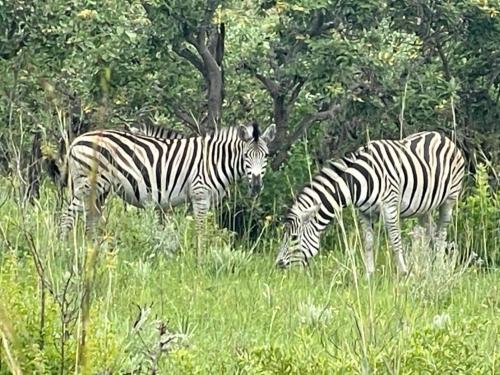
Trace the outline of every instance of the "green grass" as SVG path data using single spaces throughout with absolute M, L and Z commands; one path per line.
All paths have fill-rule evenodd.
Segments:
M 369 281 L 365 278 L 359 252 L 359 235 L 350 229 L 346 243 L 355 251 L 354 257 L 345 251 L 324 251 L 307 270 L 294 269 L 283 272 L 273 266 L 277 245 L 276 234 L 261 240 L 252 254 L 246 245 L 234 244 L 229 233 L 208 226 L 206 249 L 199 255 L 194 247 L 192 221 L 180 211 L 162 228 L 152 211 L 126 210 L 115 200 L 97 243 L 87 243 L 78 235 L 75 241 L 61 242 L 56 239 L 55 195 L 46 188 L 38 205 L 24 209 L 12 199 L 10 189 L 4 188 L 1 208 L 0 303 L 5 311 L 0 317 L 0 333 L 10 324 L 15 337 L 6 341 L 14 354 L 14 359 L 26 373 L 53 373 L 75 371 L 77 349 L 84 355 L 80 361 L 82 373 L 118 372 L 151 373 L 152 369 L 168 374 L 271 374 L 392 373 L 396 374 L 437 373 L 491 374 L 499 367 L 498 337 L 500 324 L 500 274 L 496 269 L 460 268 L 453 271 L 430 268 L 407 279 L 397 281 L 385 244 L 379 248 L 377 275 Z M 65 334 L 61 336 L 61 310 L 55 299 L 47 288 L 43 330 L 40 334 L 40 283 L 33 259 L 33 247 L 41 262 L 47 282 L 59 299 L 67 284 L 68 310 L 76 308 L 76 318 L 68 321 Z M 80 308 L 85 284 L 90 292 L 90 309 L 87 314 Z M 9 373 L 9 365 L 3 348 L 0 352 L 0 374 Z M 84 323 L 87 330 L 85 345 L 78 345 L 76 340 Z M 65 359 L 61 362 L 60 349 L 61 337 L 65 343 Z M 91 271 L 92 255 L 97 254 Z

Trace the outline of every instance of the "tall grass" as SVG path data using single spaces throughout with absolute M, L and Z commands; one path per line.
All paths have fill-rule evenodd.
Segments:
M 377 273 L 371 280 L 364 277 L 360 235 L 347 210 L 344 225 L 333 225 L 321 253 L 307 270 L 294 269 L 284 272 L 273 268 L 278 232 L 264 222 L 265 234 L 255 246 L 215 227 L 213 218 L 207 222 L 205 250 L 197 254 L 193 221 L 183 208 L 176 210 L 162 223 L 153 209 L 139 210 L 124 207 L 119 200 L 110 200 L 95 243 L 86 242 L 80 225 L 71 240 L 61 242 L 56 235 L 58 217 L 53 190 L 45 185 L 35 206 L 22 206 L 16 198 L 16 182 L 3 180 L 0 184 L 0 298 L 4 307 L 0 320 L 9 324 L 8 341 L 2 336 L 3 349 L 0 353 L 0 374 L 13 372 L 16 365 L 25 373 L 176 373 L 305 374 L 358 373 L 495 373 L 500 359 L 498 344 L 500 301 L 500 276 L 493 263 L 498 254 L 498 238 L 480 233 L 480 229 L 498 231 L 497 212 L 499 197 L 479 185 L 472 198 L 464 199 L 455 215 L 451 237 L 457 251 L 448 255 L 432 253 L 409 221 L 403 226 L 412 276 L 397 280 L 383 230 L 378 235 Z M 489 255 L 488 268 L 464 263 L 462 255 L 471 251 Z

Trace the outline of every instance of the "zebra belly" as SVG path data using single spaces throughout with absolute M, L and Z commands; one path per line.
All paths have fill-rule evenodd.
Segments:
M 417 216 L 422 215 L 437 208 L 441 204 L 432 204 L 428 203 L 426 204 L 422 204 L 419 208 L 415 202 L 411 202 L 405 201 L 401 203 L 400 209 L 401 215 L 399 215 L 403 218 Z M 432 197 L 428 197 L 429 199 Z
M 442 203 L 442 201 L 437 201 L 433 200 L 431 194 L 426 194 L 422 199 L 417 201 L 415 200 L 411 201 L 411 200 L 404 196 L 399 199 L 399 207 L 400 217 L 404 218 L 422 215 L 439 207 Z M 365 205 L 357 208 L 364 214 L 373 217 L 380 214 L 382 205 L 389 204 L 383 201 L 377 201 L 371 205 Z
M 188 189 L 184 188 L 183 190 L 179 191 L 164 191 L 160 193 L 156 192 L 152 192 L 148 193 L 144 200 L 146 202 L 151 202 L 155 205 L 164 209 L 177 206 L 181 204 L 186 203 L 189 201 Z
M 420 183 L 417 188 L 410 185 L 402 194 L 400 201 L 400 216 L 404 218 L 407 217 L 418 216 L 429 212 L 439 207 L 446 198 L 448 194 L 446 189 L 438 189 L 440 182 L 430 176 L 428 183 L 428 185 L 424 188 Z M 415 193 L 411 193 L 413 189 L 415 189 Z
M 127 203 L 139 208 L 144 208 L 151 205 L 166 209 L 172 207 L 185 203 L 189 201 L 188 189 L 186 188 L 181 191 L 175 192 L 159 192 L 145 191 L 139 193 L 139 200 L 134 192 L 123 185 L 115 189 L 117 195 Z
M 173 196 L 171 196 L 169 200 L 167 199 L 163 200 L 160 204 L 160 206 L 164 208 L 170 206 L 176 206 L 181 204 L 186 203 L 189 201 L 189 197 L 187 193 L 187 189 L 184 190 L 186 191 L 183 191 Z

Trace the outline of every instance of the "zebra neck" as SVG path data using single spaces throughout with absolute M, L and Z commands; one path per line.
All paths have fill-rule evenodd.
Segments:
M 297 200 L 297 212 L 303 212 L 308 210 L 316 204 L 319 204 L 319 209 L 316 218 L 317 222 L 315 224 L 319 230 L 323 230 L 328 225 L 332 219 L 339 217 L 343 209 L 352 203 L 352 191 L 349 179 L 344 177 L 344 174 L 340 175 L 341 171 L 337 171 L 330 166 L 326 166 L 313 179 L 310 184 L 303 189 Z
M 238 141 L 229 137 L 230 138 L 218 137 L 206 138 L 206 148 L 205 163 L 206 173 L 211 185 L 217 188 L 217 190 L 225 190 L 232 183 L 240 178 L 243 174 L 243 155 L 242 148 Z
M 322 191 L 318 194 L 320 198 L 320 206 L 318 214 L 318 227 L 322 230 L 334 219 L 338 219 L 341 217 L 343 209 L 350 205 L 352 203 L 350 191 L 345 184 L 344 187 L 341 181 L 336 187 L 332 186 L 329 191 Z

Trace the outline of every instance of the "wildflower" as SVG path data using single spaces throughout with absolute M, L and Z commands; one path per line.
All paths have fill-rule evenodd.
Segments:
M 84 20 L 88 20 L 93 18 L 97 16 L 97 11 L 94 10 L 84 9 L 77 13 L 77 17 Z

